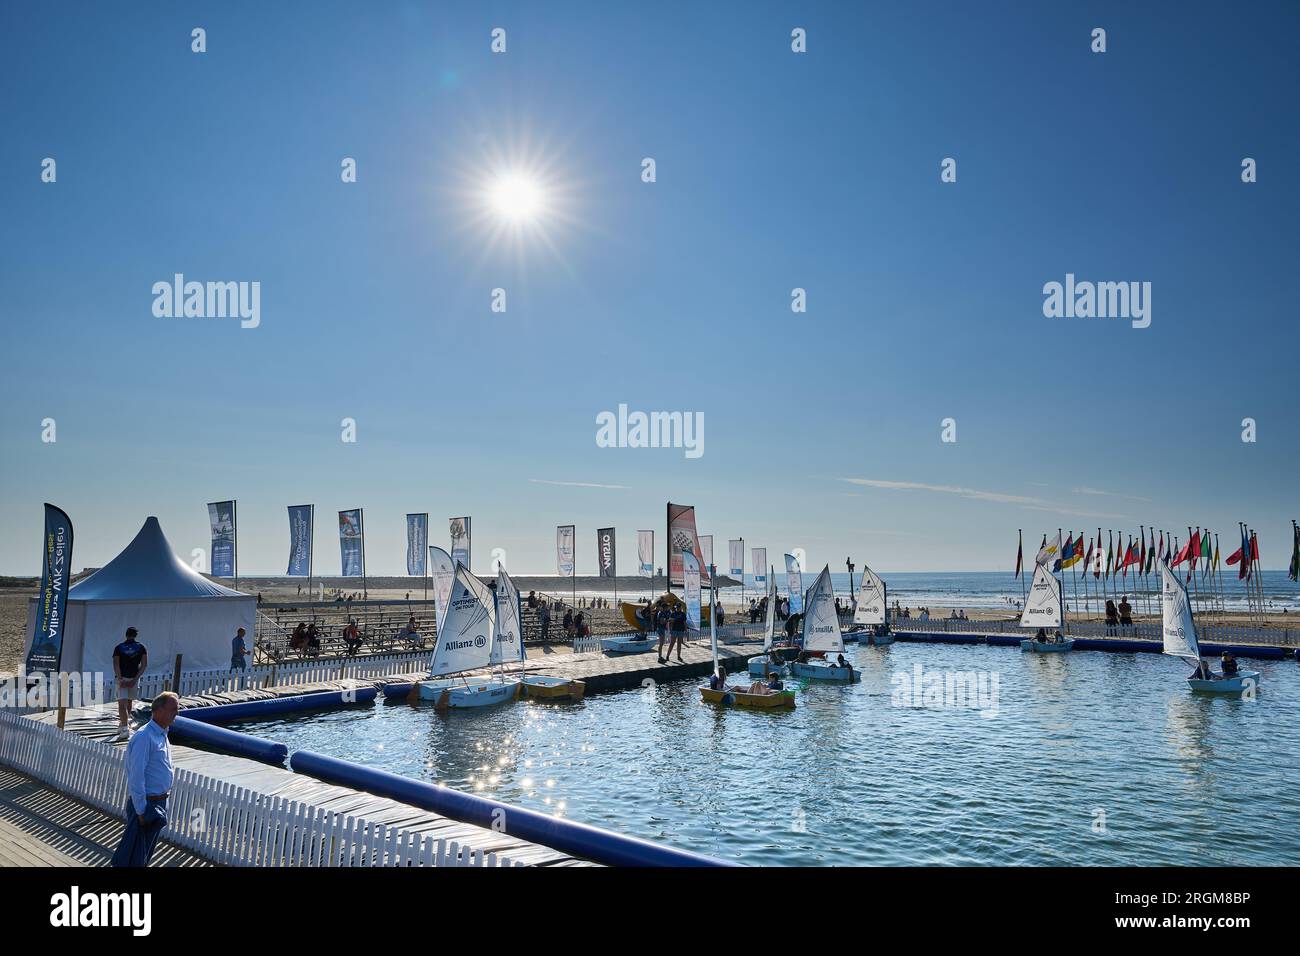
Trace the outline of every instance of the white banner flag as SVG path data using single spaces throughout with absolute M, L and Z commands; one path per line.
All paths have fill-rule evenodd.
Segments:
M 794 555 L 787 553 L 785 557 L 787 576 L 787 588 L 789 595 L 790 614 L 803 613 L 804 598 L 802 582 L 802 569 Z
M 575 525 L 557 526 L 557 573 L 562 576 L 574 577 L 576 572 L 575 557 Z
M 694 554 L 687 552 L 683 552 L 683 575 L 688 628 L 697 631 L 701 630 L 701 571 L 699 563 Z
M 729 575 L 743 582 L 744 566 L 744 539 L 733 539 L 728 542 L 729 558 Z
M 638 552 L 639 574 L 646 577 L 653 577 L 654 571 L 654 532 L 650 530 L 640 530 L 638 534 Z
M 767 584 L 767 574 L 768 570 L 766 554 L 766 548 L 758 548 L 756 547 L 752 549 L 753 566 L 753 575 L 756 584 L 763 585 Z

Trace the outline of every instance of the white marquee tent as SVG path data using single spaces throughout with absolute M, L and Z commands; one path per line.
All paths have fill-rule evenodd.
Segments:
M 156 517 L 149 517 L 131 543 L 110 563 L 69 589 L 61 665 L 62 670 L 112 673 L 112 651 L 132 625 L 149 653 L 149 670 L 171 672 L 177 653 L 182 654 L 184 670 L 229 667 L 232 640 L 238 627 L 245 627 L 250 650 L 255 632 L 256 597 L 215 584 L 188 566 L 173 553 Z M 36 598 L 29 603 L 24 658 L 31 643 L 36 619 Z

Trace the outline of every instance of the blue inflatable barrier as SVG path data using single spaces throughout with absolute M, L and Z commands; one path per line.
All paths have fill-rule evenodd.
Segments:
M 194 743 L 202 747 L 256 760 L 281 767 L 289 755 L 286 745 L 201 722 L 178 715 L 171 726 L 170 735 L 173 739 Z
M 606 865 L 645 867 L 718 867 L 736 865 L 699 854 L 669 847 L 481 797 L 304 750 L 293 753 L 290 763 L 292 770 L 328 782 L 346 786 L 436 812 L 449 818 L 491 829 Z
M 318 710 L 356 703 L 372 703 L 378 693 L 374 687 L 367 686 L 348 691 L 328 691 L 288 697 L 275 697 L 238 703 L 188 708 L 183 711 L 185 717 L 205 723 L 220 724 L 301 710 Z

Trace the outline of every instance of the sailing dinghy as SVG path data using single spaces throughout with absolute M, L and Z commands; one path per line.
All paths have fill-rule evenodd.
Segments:
M 1163 653 L 1185 659 L 1197 666 L 1198 670 L 1186 680 L 1192 691 L 1237 695 L 1254 692 L 1259 687 L 1260 671 L 1242 669 L 1230 677 L 1211 670 L 1208 664 L 1203 664 L 1186 585 L 1163 559 L 1160 564 L 1162 588 L 1162 623 Z
M 773 690 L 764 687 L 760 690 L 757 686 L 758 682 L 745 689 L 737 687 L 729 688 L 725 686 L 716 689 L 707 685 L 700 687 L 701 699 L 706 703 L 762 709 L 778 709 L 793 708 L 795 704 L 795 696 L 793 691 L 785 689 Z M 710 613 L 710 633 L 714 674 L 719 673 L 719 665 L 717 648 L 716 617 Z M 711 588 L 711 607 L 716 601 L 716 591 Z M 769 609 L 773 609 L 773 602 L 769 599 Z
M 1031 587 L 1026 600 L 1020 623 L 1021 628 L 1059 629 L 1063 623 L 1063 612 L 1060 582 L 1047 568 L 1047 564 L 1037 564 Z M 1048 640 L 1024 639 L 1019 643 L 1022 651 L 1041 653 L 1059 653 L 1071 651 L 1074 643 L 1072 638 L 1055 638 L 1049 635 Z
M 503 652 L 499 648 L 496 621 L 496 600 L 492 592 L 463 566 L 457 564 L 446 614 L 440 629 L 428 679 L 417 683 L 420 700 L 433 703 L 437 710 L 483 707 L 516 699 L 521 687 L 518 678 L 500 675 L 456 676 L 504 662 Z M 517 605 L 514 636 L 502 635 L 513 644 L 506 654 L 522 654 L 522 639 L 517 629 Z
M 807 593 L 804 609 L 803 628 L 803 656 L 816 652 L 826 655 L 840 654 L 845 649 L 835 606 L 829 566 L 827 564 Z M 831 659 L 810 659 L 802 662 L 796 661 L 791 664 L 793 675 L 800 678 L 851 683 L 859 679 L 860 673 L 849 664 L 841 667 Z
M 775 619 L 777 596 L 775 579 L 770 569 L 766 612 L 763 651 L 763 655 L 751 659 L 748 663 L 748 672 L 753 676 L 766 678 L 775 673 L 782 678 L 790 675 L 788 664 L 774 665 L 771 661 L 772 652 L 775 638 Z
M 892 644 L 895 638 L 886 621 L 887 595 L 885 582 L 868 567 L 864 566 L 853 618 L 854 625 L 867 627 L 858 633 L 858 643 L 881 646 Z

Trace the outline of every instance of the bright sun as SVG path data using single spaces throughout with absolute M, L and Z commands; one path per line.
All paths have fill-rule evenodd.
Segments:
M 491 185 L 488 192 L 489 203 L 497 216 L 508 222 L 521 225 L 534 221 L 542 210 L 544 205 L 544 195 L 537 182 L 527 176 L 515 173 L 500 175 Z

